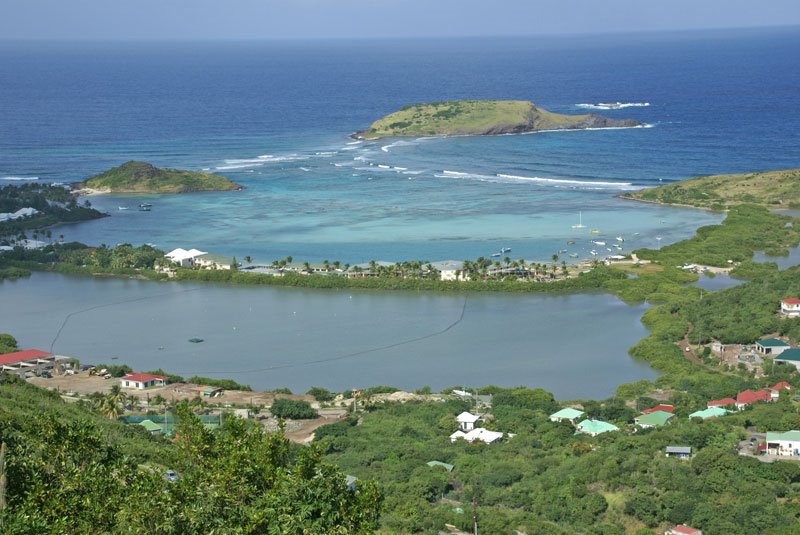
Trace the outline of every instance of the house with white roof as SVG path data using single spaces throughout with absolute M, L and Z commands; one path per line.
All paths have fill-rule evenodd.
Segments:
M 186 250 L 181 248 L 177 248 L 165 255 L 169 260 L 180 265 L 182 267 L 194 267 L 196 258 L 200 256 L 208 254 L 209 253 L 194 249 Z
M 473 442 L 480 441 L 489 444 L 497 442 L 503 438 L 504 433 L 500 432 L 492 431 L 482 428 L 475 428 L 466 433 L 460 430 L 457 431 L 450 435 L 451 442 L 455 442 L 460 438 L 472 443 Z
M 459 425 L 459 430 L 466 432 L 473 430 L 475 427 L 475 423 L 482 417 L 479 415 L 475 415 L 465 411 L 458 415 L 456 419 Z

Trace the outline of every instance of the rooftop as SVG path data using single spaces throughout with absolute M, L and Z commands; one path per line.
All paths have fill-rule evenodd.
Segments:
M 454 466 L 455 465 L 433 460 L 435 461 L 430 461 L 426 463 L 429 467 L 441 466 L 442 467 L 447 471 L 449 472 L 453 470 Z
M 746 390 L 737 394 L 736 400 L 738 404 L 748 404 L 753 403 L 759 401 L 771 401 L 771 395 L 769 391 L 765 389 L 763 389 L 756 392 L 750 390 Z
M 154 380 L 165 380 L 168 378 L 165 376 L 155 375 L 144 373 L 129 373 L 122 377 L 123 380 L 143 382 L 146 382 Z
M 709 407 L 722 406 L 733 405 L 737 402 L 735 399 L 728 397 L 717 400 L 708 401 L 707 406 Z
M 572 408 L 568 407 L 560 410 L 555 413 L 550 415 L 550 418 L 567 419 L 572 420 L 581 417 L 585 412 Z
M 465 411 L 458 415 L 456 418 L 459 423 L 473 423 L 480 419 L 480 415 L 475 415 Z
M 781 354 L 775 357 L 775 361 L 800 361 L 800 349 L 794 348 L 784 350 Z
M 785 441 L 800 442 L 800 431 L 796 430 L 790 430 L 792 431 L 780 432 L 766 432 L 766 442 Z
M 787 343 L 775 338 L 767 338 L 756 341 L 756 344 L 764 347 L 790 347 Z
M 689 419 L 696 418 L 700 418 L 705 419 L 723 416 L 730 413 L 731 411 L 717 407 L 711 407 L 704 410 L 694 412 L 689 415 Z
M 656 411 L 636 417 L 637 425 L 654 426 L 663 426 L 674 416 L 672 413 L 664 411 Z
M 600 420 L 588 419 L 579 422 L 576 426 L 579 432 L 591 434 L 599 434 L 612 431 L 617 431 L 620 429 L 611 423 Z
M 664 449 L 666 453 L 691 454 L 692 448 L 688 446 L 668 446 Z
M 52 356 L 51 353 L 35 349 L 28 349 L 0 355 L 0 365 L 7 365 Z
M 782 300 L 782 303 L 789 305 L 800 305 L 800 299 L 796 298 L 787 298 Z
M 642 411 L 642 414 L 649 414 L 654 412 L 661 411 L 670 413 L 674 413 L 674 406 L 666 404 L 660 404 L 652 408 L 648 409 Z

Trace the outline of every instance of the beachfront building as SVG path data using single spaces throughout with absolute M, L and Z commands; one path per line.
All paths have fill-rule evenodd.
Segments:
M 182 267 L 194 267 L 197 258 L 208 253 L 195 249 L 186 250 L 181 248 L 177 248 L 164 255 L 166 258 Z
M 667 446 L 665 449 L 665 456 L 668 457 L 682 459 L 686 459 L 691 458 L 692 448 L 688 446 Z
M 204 253 L 194 258 L 194 262 L 195 266 L 205 269 L 218 269 L 227 270 L 232 269 L 234 258 L 222 256 L 209 253 Z
M 748 389 L 737 394 L 736 405 L 737 410 L 742 410 L 752 404 L 758 402 L 768 402 L 772 401 L 772 397 L 770 391 L 766 389 L 758 390 L 760 391 L 752 391 Z
M 781 313 L 786 316 L 791 317 L 800 317 L 800 299 L 796 298 L 788 298 L 781 301 Z
M 784 432 L 767 432 L 766 437 L 766 453 L 774 455 L 792 457 L 800 457 L 800 431 L 795 430 Z
M 580 433 L 587 434 L 593 437 L 606 432 L 619 431 L 618 427 L 610 423 L 600 420 L 586 419 L 576 424 L 576 434 Z
M 656 427 L 661 427 L 667 424 L 675 415 L 669 412 L 660 410 L 640 415 L 633 420 L 635 424 L 644 429 Z
M 481 417 L 480 415 L 476 415 L 465 411 L 460 414 L 456 417 L 456 421 L 458 422 L 460 430 L 466 432 L 473 430 L 475 428 L 475 424 Z
M 700 418 L 704 420 L 718 417 L 726 415 L 732 412 L 726 409 L 719 407 L 712 407 L 699 411 L 694 412 L 689 415 L 689 419 Z
M 35 349 L 29 349 L 0 355 L 0 371 L 2 371 L 22 376 L 29 372 L 35 373 L 51 369 L 60 361 L 67 360 L 67 357 L 60 356 L 56 356 L 48 352 Z
M 440 280 L 445 281 L 464 281 L 469 279 L 468 275 L 463 269 L 463 262 L 451 260 L 446 260 L 444 261 L 432 262 L 431 265 L 434 269 L 438 271 Z
M 774 362 L 790 364 L 796 368 L 800 369 L 800 349 L 792 348 L 784 351 L 778 356 L 774 357 Z
M 550 421 L 555 422 L 562 422 L 566 421 L 574 425 L 576 421 L 584 415 L 584 412 L 573 408 L 564 408 L 549 416 Z
M 756 351 L 764 355 L 772 355 L 776 356 L 781 354 L 784 351 L 790 349 L 790 345 L 776 338 L 767 338 L 756 341 L 755 346 Z
M 155 386 L 163 386 L 167 384 L 168 380 L 166 376 L 155 375 L 144 373 L 129 373 L 121 378 L 121 386 L 125 388 L 143 389 Z

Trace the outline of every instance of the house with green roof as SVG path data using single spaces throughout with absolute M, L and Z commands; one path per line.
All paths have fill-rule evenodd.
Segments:
M 779 355 L 774 358 L 774 362 L 781 362 L 793 365 L 797 368 L 800 368 L 800 349 L 792 348 L 785 350 Z
M 586 419 L 576 424 L 576 434 L 580 433 L 587 434 L 593 437 L 606 432 L 619 431 L 618 427 L 610 423 L 600 420 Z
M 756 351 L 764 355 L 779 355 L 790 348 L 789 344 L 781 340 L 774 338 L 767 338 L 756 341 L 755 346 Z
M 700 418 L 704 420 L 707 419 L 723 416 L 727 414 L 731 413 L 731 411 L 724 409 L 720 407 L 711 407 L 706 409 L 689 414 L 689 419 Z
M 573 408 L 564 408 L 549 416 L 550 421 L 554 422 L 558 422 L 567 421 L 574 424 L 577 419 L 581 418 L 584 414 L 584 412 Z
M 650 413 L 640 415 L 634 419 L 634 423 L 644 429 L 663 426 L 668 423 L 671 418 L 675 415 L 665 411 L 655 411 Z
M 782 432 L 766 432 L 766 449 L 768 454 L 791 457 L 800 457 L 800 431 L 796 430 Z
M 152 434 L 161 434 L 163 430 L 161 426 L 149 419 L 146 419 L 139 422 L 139 425 L 143 427 Z
M 447 472 L 451 472 L 454 468 L 454 465 L 435 460 L 434 461 L 430 461 L 426 463 L 429 467 L 436 467 L 436 466 L 444 468 Z

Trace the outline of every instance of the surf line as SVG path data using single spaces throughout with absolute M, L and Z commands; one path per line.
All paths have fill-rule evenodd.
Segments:
M 50 352 L 53 353 L 54 347 L 60 336 L 70 319 L 74 316 L 95 310 L 129 303 L 143 301 L 152 299 L 197 291 L 203 288 L 198 287 L 175 292 L 155 294 L 153 295 L 135 298 L 114 302 L 97 305 L 68 313 L 64 318 L 50 345 Z
M 467 304 L 467 296 L 465 295 L 458 318 L 442 329 L 432 333 L 409 339 L 404 340 L 381 346 L 375 347 L 341 355 L 296 363 L 291 363 L 276 365 L 258 369 L 242 370 L 208 371 L 186 371 L 174 372 L 180 375 L 219 375 L 253 373 L 259 373 L 276 370 L 296 368 L 337 361 L 360 356 L 384 350 L 396 348 L 442 335 L 449 331 L 462 322 L 465 316 Z

